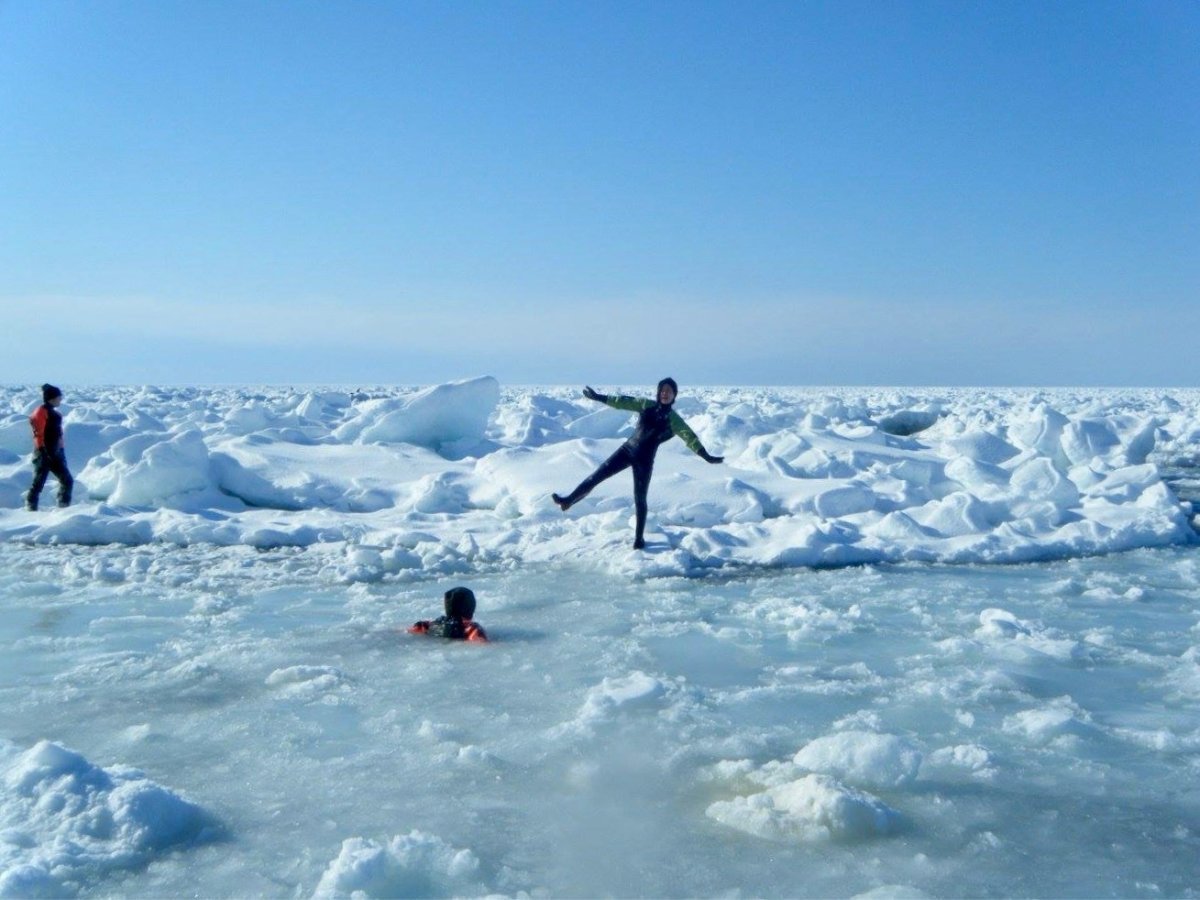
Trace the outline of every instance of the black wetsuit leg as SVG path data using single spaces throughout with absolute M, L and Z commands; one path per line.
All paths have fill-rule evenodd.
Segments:
M 38 457 L 35 467 L 34 478 L 27 496 L 27 509 L 37 511 L 40 495 L 50 474 L 54 475 L 59 482 L 58 499 L 59 506 L 66 506 L 70 504 L 73 485 L 73 479 L 67 467 L 65 454 L 43 452 Z
M 565 509 L 587 496 L 597 485 L 634 464 L 634 455 L 627 447 L 623 445 L 598 467 L 596 471 L 583 480 L 568 496 L 562 499 L 560 505 Z
M 636 516 L 635 547 L 640 548 L 644 543 L 644 532 L 648 509 L 647 496 L 652 473 L 654 459 L 652 454 L 648 457 L 640 455 L 635 457 L 632 465 L 634 490 L 634 497 Z

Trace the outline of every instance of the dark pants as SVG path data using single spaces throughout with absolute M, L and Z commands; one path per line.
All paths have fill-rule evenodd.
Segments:
M 582 481 L 566 499 L 567 504 L 572 505 L 585 497 L 600 483 L 627 468 L 632 467 L 636 516 L 636 529 L 635 536 L 638 543 L 642 542 L 647 512 L 647 496 L 653 468 L 654 456 L 645 457 L 623 445 L 598 467 L 596 471 Z
M 44 451 L 37 454 L 35 461 L 35 472 L 33 481 L 27 496 L 27 508 L 33 511 L 37 511 L 39 498 L 49 475 L 53 474 L 59 482 L 58 497 L 58 506 L 63 507 L 70 505 L 73 485 L 73 479 L 68 469 L 64 450 L 53 453 Z

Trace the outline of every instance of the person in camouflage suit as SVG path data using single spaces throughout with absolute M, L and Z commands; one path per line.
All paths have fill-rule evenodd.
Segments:
M 647 497 L 655 456 L 660 445 L 678 435 L 689 449 L 709 463 L 721 463 L 724 457 L 711 455 L 704 447 L 695 433 L 672 407 L 678 392 L 677 384 L 671 377 L 659 381 L 655 400 L 619 395 L 604 395 L 585 385 L 583 396 L 615 408 L 638 413 L 638 421 L 633 435 L 615 452 L 567 496 L 552 493 L 552 499 L 564 512 L 592 491 L 598 484 L 627 468 L 632 468 L 636 517 L 634 548 L 641 549 L 645 546 L 644 531 L 647 512 Z

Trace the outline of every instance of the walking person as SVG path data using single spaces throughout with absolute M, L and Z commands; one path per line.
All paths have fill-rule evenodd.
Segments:
M 34 443 L 34 478 L 27 496 L 27 510 L 37 511 L 40 495 L 50 474 L 54 475 L 59 482 L 58 497 L 58 507 L 65 507 L 70 504 L 73 485 L 73 479 L 66 463 L 64 435 L 61 415 L 57 410 L 63 399 L 62 391 L 54 385 L 42 384 L 43 403 L 30 417 Z
M 644 549 L 644 533 L 647 511 L 647 495 L 658 446 L 678 435 L 690 449 L 706 461 L 715 464 L 723 462 L 723 457 L 710 455 L 689 426 L 672 408 L 678 392 L 677 383 L 671 378 L 664 378 L 658 384 L 655 400 L 619 395 L 604 395 L 587 386 L 583 390 L 584 396 L 614 408 L 638 412 L 638 423 L 634 433 L 627 441 L 566 497 L 552 493 L 552 499 L 565 512 L 603 481 L 626 468 L 632 468 L 636 517 L 634 549 Z

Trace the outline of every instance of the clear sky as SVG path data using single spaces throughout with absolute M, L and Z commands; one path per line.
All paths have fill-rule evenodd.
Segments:
M 11 383 L 218 382 L 426 383 L 489 373 L 508 383 L 650 384 L 669 373 L 684 384 L 1200 385 L 1200 4 L 1190 0 L 1047 2 L 499 2 L 264 2 L 212 0 L 0 0 L 0 381 Z

